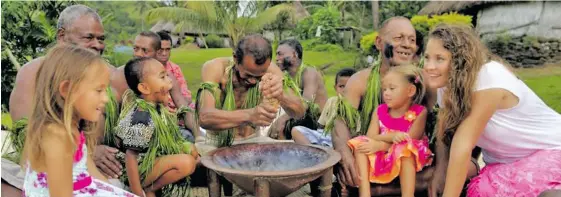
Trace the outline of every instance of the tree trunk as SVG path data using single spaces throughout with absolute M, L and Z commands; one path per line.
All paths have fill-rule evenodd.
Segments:
M 345 26 L 346 26 L 345 19 L 345 15 L 344 6 L 341 11 L 341 24 Z
M 208 50 L 208 46 L 205 39 L 204 40 L 204 36 L 203 36 L 201 31 L 197 32 L 199 33 L 199 36 L 203 42 L 206 50 L 207 48 Z
M 372 7 L 371 5 L 373 20 L 373 29 L 378 30 L 379 28 L 380 15 L 379 14 L 379 1 L 375 0 L 372 0 L 371 3 Z

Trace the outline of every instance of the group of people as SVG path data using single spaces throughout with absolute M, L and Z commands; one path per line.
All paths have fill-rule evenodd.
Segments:
M 28 119 L 21 162 L 2 159 L 2 187 L 4 191 L 18 188 L 26 196 L 183 196 L 188 189 L 190 180 L 201 156 L 214 149 L 242 143 L 287 141 L 331 147 L 341 154 L 342 160 L 335 166 L 339 194 L 343 196 L 401 195 L 410 196 L 428 189 L 429 196 L 515 196 L 560 195 L 561 183 L 561 115 L 550 108 L 516 76 L 508 64 L 488 51 L 471 27 L 440 24 L 430 32 L 425 47 L 409 20 L 403 17 L 393 17 L 383 23 L 374 45 L 380 54 L 370 67 L 357 72 L 349 68 L 340 70 L 336 75 L 335 88 L 338 96 L 328 98 L 321 72 L 303 62 L 303 48 L 296 39 L 281 41 L 276 51 L 276 62 L 272 59 L 273 51 L 270 41 L 257 34 L 244 37 L 237 44 L 232 56 L 210 60 L 203 65 L 201 73 L 202 83 L 193 103 L 180 67 L 170 61 L 171 37 L 165 33 L 142 32 L 135 38 L 134 57 L 123 66 L 112 66 L 102 59 L 105 35 L 100 17 L 94 10 L 83 5 L 73 5 L 63 10 L 58 20 L 57 44 L 44 56 L 31 61 L 18 72 L 14 89 L 10 97 L 10 113 L 13 120 Z M 478 149 L 482 150 L 485 167 L 480 170 Z M 320 190 L 316 183 L 312 183 L 312 194 Z

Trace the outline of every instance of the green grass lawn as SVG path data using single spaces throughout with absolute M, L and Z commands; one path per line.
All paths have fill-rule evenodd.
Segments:
M 550 65 L 539 68 L 525 69 L 517 69 L 516 72 L 533 91 L 549 106 L 561 114 L 561 64 Z M 181 67 L 187 81 L 194 98 L 201 81 L 201 67 L 207 61 L 217 57 L 231 57 L 232 51 L 229 47 L 222 49 L 173 49 L 171 60 Z M 358 54 L 351 52 L 332 53 L 322 52 L 305 51 L 303 57 L 306 64 L 317 68 L 321 68 L 329 64 L 330 66 L 323 70 L 324 79 L 329 96 L 335 96 L 334 83 L 335 73 L 341 68 L 352 67 L 357 58 Z M 11 128 L 11 119 L 8 114 L 2 114 L 2 124 Z
M 561 63 L 555 65 L 549 65 L 541 68 L 527 69 L 517 69 L 516 72 L 531 89 L 550 107 L 561 114 Z

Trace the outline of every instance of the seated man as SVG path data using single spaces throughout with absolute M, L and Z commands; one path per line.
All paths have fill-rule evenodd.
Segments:
M 161 47 L 156 56 L 156 59 L 162 63 L 170 74 L 174 74 L 171 76 L 176 78 L 182 96 L 184 96 L 189 104 L 189 107 L 194 108 L 196 104 L 192 100 L 192 96 L 191 92 L 188 88 L 186 80 L 181 69 L 178 65 L 174 63 L 170 60 L 172 44 L 172 39 L 169 34 L 163 31 L 157 33 L 161 39 Z M 170 102 L 169 107 L 173 109 L 177 108 L 171 97 L 170 98 Z
M 317 121 L 324 106 L 327 98 L 327 93 L 324 86 L 324 80 L 320 73 L 313 67 L 307 66 L 302 62 L 303 52 L 302 46 L 297 40 L 289 39 L 280 42 L 277 51 L 276 61 L 281 70 L 285 72 L 285 78 L 289 84 L 295 86 L 294 88 L 300 90 L 298 94 L 304 99 L 307 104 L 306 114 L 303 119 L 297 119 L 291 118 L 286 114 L 281 114 L 277 120 L 273 124 L 270 135 L 274 138 L 281 139 L 292 139 L 291 132 L 290 132 L 294 126 L 303 126 L 313 130 L 318 129 L 319 126 Z
M 191 92 L 188 90 L 187 83 L 182 72 L 181 68 L 170 60 L 172 44 L 172 40 L 168 33 L 162 31 L 157 33 L 161 39 L 161 46 L 155 58 L 159 61 L 164 65 L 170 76 L 176 79 L 176 82 L 182 96 L 184 97 L 188 104 L 189 108 L 194 109 L 195 104 L 192 100 Z M 184 138 L 191 142 L 195 142 L 195 136 L 202 136 L 201 132 L 193 135 L 192 130 L 190 130 L 185 128 L 185 122 L 186 121 L 182 120 L 179 122 L 180 126 L 180 131 Z M 170 111 L 174 111 L 178 109 L 173 99 L 170 94 L 169 102 L 168 106 L 170 109 Z M 199 132 L 198 127 L 194 126 L 195 132 Z
M 270 125 L 277 113 L 279 107 L 272 101 L 277 100 L 290 117 L 299 118 L 305 114 L 305 107 L 303 102 L 293 90 L 283 88 L 283 73 L 276 65 L 271 62 L 272 54 L 272 48 L 270 42 L 260 35 L 249 35 L 240 40 L 237 44 L 232 58 L 217 58 L 204 63 L 202 70 L 202 83 L 197 95 L 197 109 L 198 120 L 202 128 L 207 130 L 207 139 L 195 142 L 200 154 L 204 155 L 215 148 L 241 143 L 267 141 L 274 141 L 273 139 L 263 136 L 259 136 L 258 127 Z M 261 79 L 267 79 L 266 84 Z
M 296 126 L 292 128 L 291 132 L 293 139 L 296 143 L 305 145 L 310 144 L 333 147 L 332 142 L 331 136 L 324 134 L 323 128 L 325 125 L 327 120 L 333 118 L 331 117 L 337 113 L 333 110 L 336 110 L 335 104 L 337 100 L 337 96 L 328 99 L 318 120 L 320 127 L 319 129 L 315 130 L 302 126 Z M 337 95 L 342 95 L 344 89 L 348 80 L 356 71 L 355 69 L 351 68 L 344 68 L 339 71 L 336 75 L 334 88 L 335 88 Z

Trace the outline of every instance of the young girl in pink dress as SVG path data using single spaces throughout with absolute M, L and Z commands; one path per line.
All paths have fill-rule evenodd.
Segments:
M 54 196 L 59 197 L 82 196 L 102 196 L 106 197 L 121 196 L 131 197 L 135 195 L 115 187 L 107 183 L 107 179 L 100 173 L 94 164 L 90 154 L 93 150 L 94 140 L 96 136 L 95 122 L 99 121 L 104 106 L 108 99 L 105 89 L 109 84 L 109 70 L 107 65 L 101 57 L 96 53 L 87 49 L 69 45 L 56 45 L 45 57 L 38 72 L 35 88 L 35 94 L 33 112 L 29 119 L 25 144 L 23 161 L 26 165 L 26 173 L 23 188 L 23 195 L 31 197 L 43 197 Z
M 399 176 L 400 178 L 402 196 L 414 196 L 416 173 L 432 162 L 432 154 L 428 146 L 428 138 L 424 135 L 424 131 L 427 115 L 427 111 L 423 105 L 425 101 L 425 89 L 421 74 L 421 69 L 414 66 L 399 66 L 391 68 L 382 80 L 382 87 L 384 104 L 380 104 L 372 116 L 367 136 L 359 136 L 349 140 L 348 144 L 354 153 L 361 179 L 359 190 L 360 196 L 370 196 L 370 182 L 384 184 L 390 182 Z

